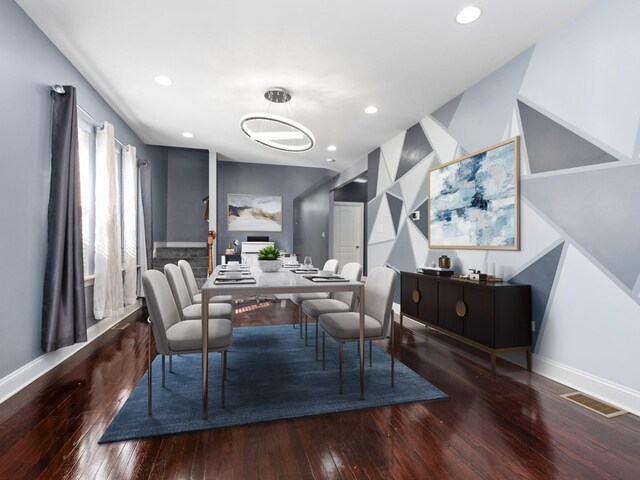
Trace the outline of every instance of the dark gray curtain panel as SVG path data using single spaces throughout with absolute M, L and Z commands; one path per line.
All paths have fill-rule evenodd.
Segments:
M 71 86 L 64 86 L 65 94 L 52 92 L 53 100 L 51 156 L 51 181 L 48 211 L 48 237 L 47 258 L 43 292 L 41 348 L 45 353 L 70 345 L 87 340 L 86 312 L 85 307 L 83 255 L 81 214 L 76 89 Z
M 151 162 L 147 160 L 139 163 L 139 169 L 141 193 L 145 224 L 144 226 L 146 243 L 145 248 L 147 259 L 147 267 L 151 270 L 153 263 L 153 256 L 152 203 L 151 178 Z

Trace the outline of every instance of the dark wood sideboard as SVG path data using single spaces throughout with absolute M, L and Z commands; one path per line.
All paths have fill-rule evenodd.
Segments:
M 531 372 L 531 286 L 518 284 L 468 281 L 401 271 L 401 301 L 400 324 L 402 329 L 404 315 L 436 330 L 489 353 L 491 360 L 491 373 L 495 374 L 496 354 L 514 351 L 524 351 L 526 356 L 527 369 Z

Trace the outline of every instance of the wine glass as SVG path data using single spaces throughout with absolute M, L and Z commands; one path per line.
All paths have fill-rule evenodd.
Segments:
M 304 259 L 304 264 L 306 269 L 309 270 L 311 269 L 312 264 L 312 260 L 311 256 L 305 256 Z

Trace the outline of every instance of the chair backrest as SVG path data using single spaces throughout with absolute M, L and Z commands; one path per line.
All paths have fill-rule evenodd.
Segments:
M 336 259 L 330 259 L 326 261 L 322 270 L 327 270 L 332 271 L 335 275 L 338 271 L 339 265 L 339 261 Z
M 175 302 L 180 314 L 180 318 L 184 321 L 183 312 L 184 309 L 193 304 L 193 298 L 190 294 L 179 267 L 174 264 L 167 264 L 164 268 L 164 272 L 167 278 Z
M 360 281 L 362 276 L 362 265 L 356 262 L 352 262 L 345 264 L 341 271 L 341 277 L 354 281 Z M 356 296 L 354 292 L 336 292 L 333 298 L 341 301 L 349 305 L 351 310 L 355 309 L 356 301 Z
M 166 334 L 166 330 L 180 321 L 180 315 L 172 294 L 166 277 L 160 272 L 156 270 L 147 270 L 142 275 L 142 280 L 146 298 L 147 307 L 152 325 L 152 329 L 157 349 L 160 354 L 169 354 L 169 349 Z
M 197 284 L 193 271 L 190 264 L 185 260 L 179 260 L 178 265 L 180 269 L 188 289 L 192 297 L 200 293 Z
M 391 269 L 382 267 L 378 267 L 370 271 L 365 284 L 365 313 L 379 321 L 383 329 L 383 335 L 387 336 L 391 325 L 391 312 L 394 294 L 397 280 L 396 273 Z

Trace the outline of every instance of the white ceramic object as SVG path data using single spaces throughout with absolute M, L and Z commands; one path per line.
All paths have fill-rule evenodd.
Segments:
M 261 271 L 266 272 L 277 272 L 283 264 L 281 258 L 276 260 L 257 260 L 258 267 Z
M 225 274 L 225 278 L 232 279 L 241 279 L 242 277 L 242 272 L 238 271 L 229 271 Z
M 333 271 L 327 270 L 320 270 L 317 275 L 317 276 L 324 277 L 331 277 L 334 275 Z
M 227 265 L 227 270 L 230 271 L 240 271 L 240 264 L 237 262 L 229 262 Z

